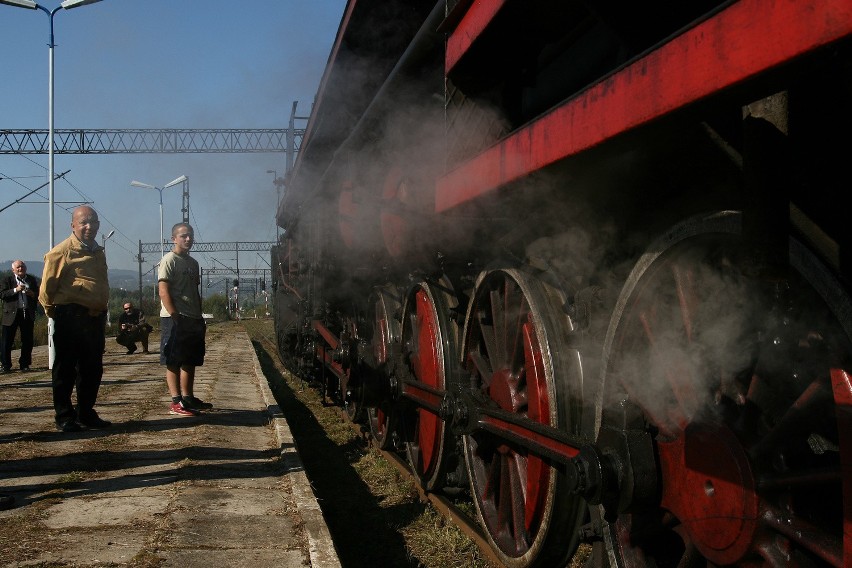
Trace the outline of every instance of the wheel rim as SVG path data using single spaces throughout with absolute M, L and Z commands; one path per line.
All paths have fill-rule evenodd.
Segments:
M 841 299 L 842 308 L 825 303 L 821 289 L 828 276 L 811 255 L 796 243 L 791 244 L 793 273 L 775 298 L 765 292 L 764 286 L 747 277 L 748 264 L 741 259 L 742 243 L 738 236 L 697 228 L 695 234 L 672 243 L 631 277 L 608 334 L 607 390 L 614 396 L 602 406 L 617 404 L 639 413 L 655 435 L 659 459 L 660 510 L 619 516 L 609 532 L 609 547 L 622 566 L 765 565 L 796 563 L 823 566 L 842 564 L 842 497 L 838 434 L 830 378 L 831 366 L 848 363 L 852 348 L 840 313 L 848 313 L 849 298 Z M 837 282 L 827 288 L 843 290 Z
M 370 302 L 373 306 L 373 332 L 371 344 L 373 358 L 378 372 L 382 374 L 382 380 L 386 381 L 387 377 L 384 370 L 388 360 L 392 344 L 399 341 L 399 322 L 393 317 L 399 303 L 394 301 L 391 294 L 379 289 L 374 294 Z M 373 407 L 367 408 L 367 413 L 371 434 L 377 446 L 381 449 L 387 449 L 391 444 L 391 436 L 395 423 L 395 410 L 391 403 L 382 403 L 386 406 Z
M 451 375 L 452 357 L 455 352 L 455 340 L 444 291 L 426 282 L 421 282 L 412 288 L 407 295 L 403 311 L 401 338 L 405 359 L 414 378 L 433 389 L 448 390 L 447 377 Z M 400 416 L 406 425 L 402 428 L 408 461 L 423 487 L 428 490 L 437 489 L 443 482 L 446 456 L 444 450 L 448 435 L 444 422 L 434 413 L 422 407 Z
M 466 320 L 463 350 L 465 364 L 479 391 L 491 404 L 541 423 L 576 431 L 580 420 L 579 407 L 569 396 L 579 391 L 580 378 L 577 369 L 563 359 L 568 352 L 556 337 L 564 337 L 566 319 L 553 318 L 555 301 L 536 283 L 517 271 L 496 271 L 487 275 L 478 286 Z M 554 563 L 567 556 L 576 544 L 572 539 L 582 508 L 578 501 L 565 494 L 561 476 L 540 457 L 489 435 L 482 433 L 464 437 L 465 454 L 474 501 L 487 535 L 504 564 L 518 566 Z M 555 372 L 561 373 L 558 385 Z M 552 357 L 557 348 L 560 354 Z

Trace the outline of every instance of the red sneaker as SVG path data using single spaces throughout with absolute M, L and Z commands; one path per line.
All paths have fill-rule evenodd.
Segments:
M 191 409 L 185 408 L 179 403 L 171 403 L 169 413 L 175 415 L 183 416 L 188 417 L 193 416 L 197 416 L 201 413 Z

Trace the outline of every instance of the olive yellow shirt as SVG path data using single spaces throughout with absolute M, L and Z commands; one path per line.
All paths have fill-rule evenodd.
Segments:
M 44 255 L 44 266 L 39 299 L 48 317 L 53 317 L 55 305 L 78 304 L 88 308 L 91 316 L 102 314 L 107 309 L 109 298 L 108 272 L 104 249 L 95 243 L 92 247 L 85 245 L 73 233 Z

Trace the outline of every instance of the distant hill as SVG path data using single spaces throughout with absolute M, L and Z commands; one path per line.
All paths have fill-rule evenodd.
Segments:
M 111 288 L 138 289 L 139 282 L 138 271 L 119 269 L 110 269 L 108 273 Z M 35 276 L 40 277 L 43 271 L 43 261 L 38 261 L 24 260 L 27 266 L 27 272 Z M 0 272 L 10 271 L 13 260 L 0 261 Z M 150 285 L 154 283 L 155 276 L 151 271 L 148 274 L 143 276 L 143 285 Z

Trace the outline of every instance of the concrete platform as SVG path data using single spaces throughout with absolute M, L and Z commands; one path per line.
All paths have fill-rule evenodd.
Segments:
M 104 377 L 96 407 L 101 417 L 114 423 L 109 429 L 66 433 L 55 431 L 46 347 L 36 348 L 31 372 L 0 375 L 0 492 L 15 496 L 15 508 L 0 512 L 0 565 L 15 567 L 54 563 L 65 566 L 173 566 L 182 568 L 228 566 L 274 567 L 339 567 L 340 563 L 287 424 L 272 395 L 247 334 L 237 323 L 218 323 L 208 327 L 207 357 L 196 378 L 195 395 L 215 406 L 201 416 L 187 418 L 168 414 L 169 399 L 159 358 L 157 335 L 151 334 L 152 354 L 130 354 L 108 337 Z

